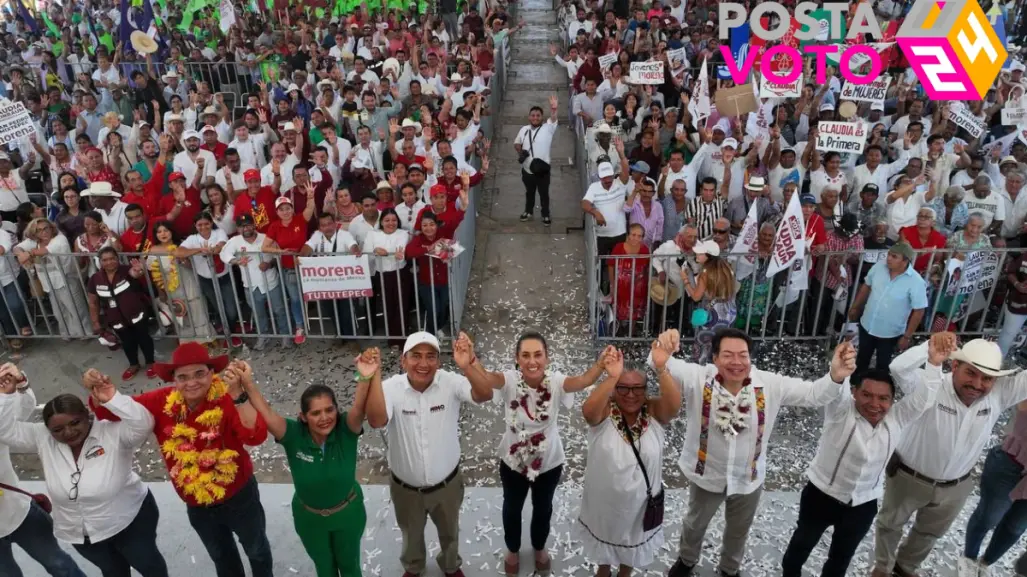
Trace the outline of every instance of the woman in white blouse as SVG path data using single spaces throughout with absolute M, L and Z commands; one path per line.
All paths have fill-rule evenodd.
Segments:
M 15 419 L 18 401 L 14 383 L 24 378 L 14 365 L 4 365 L 0 374 L 10 374 L 14 379 L 0 379 L 0 442 L 19 452 L 37 452 L 42 465 L 47 493 L 53 505 L 54 534 L 59 540 L 72 544 L 78 553 L 98 567 L 105 577 L 129 577 L 132 568 L 144 577 L 168 577 L 168 567 L 155 542 L 159 513 L 155 499 L 133 469 L 136 451 L 150 436 L 154 423 L 151 413 L 129 396 L 118 393 L 109 377 L 91 368 L 82 379 L 91 393 L 90 403 L 103 406 L 118 416 L 120 421 L 93 420 L 88 409 L 76 395 L 62 394 L 49 401 L 42 410 L 42 423 L 19 422 Z
M 383 210 L 380 217 L 381 229 L 372 230 L 366 237 L 362 248 L 364 253 L 369 255 L 372 271 L 377 289 L 376 308 L 382 310 L 385 317 L 386 335 L 392 339 L 402 340 L 406 332 L 405 328 L 411 302 L 412 279 L 405 269 L 406 265 L 404 250 L 410 239 L 409 233 L 400 227 L 400 219 L 395 209 L 389 208 Z
M 407 182 L 401 186 L 400 191 L 402 201 L 394 208 L 399 218 L 401 228 L 410 234 L 414 234 L 417 215 L 427 205 L 418 198 L 418 189 L 414 184 Z
M 500 372 L 485 372 L 477 362 L 469 370 L 478 374 L 467 374 L 469 379 L 486 378 L 493 389 L 500 391 L 494 398 L 505 406 L 506 426 L 500 445 L 500 476 L 503 488 L 503 523 L 506 548 L 505 571 L 507 575 L 518 575 L 522 509 L 529 490 L 532 494 L 532 515 L 530 530 L 536 571 L 543 573 L 551 570 L 551 561 L 545 547 L 550 531 L 553 497 L 561 476 L 565 456 L 557 424 L 560 408 L 569 409 L 573 406 L 573 394 L 595 383 L 603 372 L 603 361 L 616 350 L 609 346 L 594 365 L 582 375 L 571 377 L 548 369 L 549 361 L 547 341 L 539 332 L 527 331 L 519 336 L 514 350 L 517 369 Z
M 186 238 L 175 251 L 175 256 L 181 260 L 191 258 L 192 268 L 196 276 L 208 310 L 212 312 L 216 325 L 222 325 L 222 320 L 216 311 L 224 310 L 224 320 L 228 323 L 227 327 L 221 326 L 219 331 L 231 340 L 232 346 L 238 347 L 242 345 L 240 337 L 231 337 L 232 330 L 239 332 L 238 322 L 239 311 L 235 298 L 235 290 L 233 280 L 228 268 L 219 256 L 229 236 L 216 222 L 208 210 L 198 214 L 194 219 L 195 233 Z M 208 193 L 221 188 L 215 185 L 208 189 Z M 228 210 L 230 214 L 233 208 L 229 206 Z M 215 280 L 219 286 L 215 290 Z M 220 304 L 218 298 L 220 292 Z
M 233 200 L 219 184 L 211 184 L 206 189 L 207 205 L 206 209 L 217 229 L 222 231 L 228 238 L 236 233 L 236 226 L 234 220 L 234 209 Z
M 24 240 L 13 248 L 20 265 L 29 269 L 31 274 L 37 278 L 41 288 L 50 298 L 50 304 L 59 326 L 60 334 L 66 337 L 86 338 L 93 334 L 83 282 L 79 274 L 77 265 L 67 238 L 58 232 L 55 225 L 44 218 L 36 218 L 26 227 Z
M 664 429 L 677 414 L 681 405 L 681 392 L 665 366 L 671 353 L 654 340 L 652 347 L 652 359 L 658 375 L 660 397 L 648 398 L 646 368 L 633 366 L 625 367 L 623 355 L 615 349 L 603 357 L 607 378 L 594 389 L 582 407 L 583 416 L 589 425 L 587 458 L 579 519 L 584 547 L 584 558 L 599 566 L 596 576 L 609 577 L 616 566 L 618 577 L 629 577 L 634 567 L 644 567 L 650 564 L 664 541 L 662 529 L 663 503 L 662 462 L 666 436 Z

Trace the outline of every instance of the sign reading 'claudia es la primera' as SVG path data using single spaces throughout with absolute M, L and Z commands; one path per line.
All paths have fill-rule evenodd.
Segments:
M 841 33 L 849 7 L 848 3 L 825 3 L 822 7 L 812 2 L 800 2 L 793 12 L 778 2 L 759 2 L 748 15 L 743 4 L 722 1 L 719 5 L 720 39 L 726 42 L 719 46 L 727 68 L 735 84 L 745 84 L 760 52 L 752 49 L 745 54 L 744 62 L 736 62 L 730 43 L 731 30 L 748 22 L 753 35 L 769 44 L 789 34 L 793 16 L 803 28 L 793 34 L 801 41 L 828 42 L 807 44 L 801 49 L 785 43 L 777 43 L 766 50 L 760 61 L 760 74 L 776 84 L 789 84 L 801 73 L 802 66 L 793 66 L 789 74 L 780 74 L 769 64 L 779 56 L 787 56 L 794 62 L 801 62 L 803 52 L 815 56 L 815 82 L 820 85 L 827 81 L 827 57 L 836 55 L 843 79 L 852 84 L 870 84 L 880 77 L 883 67 L 881 56 L 874 45 L 848 43 L 859 40 L 861 35 L 882 39 L 883 35 L 871 2 L 858 2 L 843 40 Z M 939 100 L 982 100 L 995 81 L 1008 54 L 977 0 L 915 0 L 895 38 L 929 97 Z M 858 54 L 860 66 L 869 62 L 869 72 L 860 75 L 850 63 Z M 831 15 L 824 24 L 810 14 L 818 10 L 826 11 Z M 763 19 L 767 20 L 779 22 L 774 30 L 768 30 Z M 820 38 L 825 24 L 828 29 L 828 39 Z

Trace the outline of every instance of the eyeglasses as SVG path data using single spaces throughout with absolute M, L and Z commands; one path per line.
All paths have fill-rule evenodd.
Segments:
M 79 485 L 81 478 L 81 471 L 76 470 L 71 476 L 72 487 L 69 492 L 69 500 L 73 502 L 77 500 L 79 493 Z
M 615 389 L 617 393 L 627 396 L 644 396 L 646 390 L 646 386 L 634 386 L 616 385 Z
M 713 231 L 714 234 L 727 234 L 729 233 L 729 229 L 718 229 L 714 228 Z

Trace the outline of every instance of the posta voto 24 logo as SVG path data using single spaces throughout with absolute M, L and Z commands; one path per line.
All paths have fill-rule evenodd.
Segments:
M 1008 54 L 977 0 L 916 0 L 896 36 L 896 40 L 930 98 L 940 100 L 982 100 L 995 82 Z

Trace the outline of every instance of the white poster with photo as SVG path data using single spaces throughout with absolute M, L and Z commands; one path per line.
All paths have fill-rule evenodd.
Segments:
M 867 135 L 866 125 L 860 122 L 828 122 L 820 121 L 818 125 L 817 150 L 824 152 L 831 152 L 861 154 L 866 143 Z
M 851 101 L 877 103 L 883 103 L 886 97 L 891 78 L 889 75 L 882 75 L 869 84 L 856 84 L 852 82 L 845 82 L 843 86 L 839 97 L 841 101 Z
M 601 70 L 608 70 L 617 59 L 618 55 L 617 51 L 609 54 L 603 55 L 598 58 L 598 62 L 600 66 Z
M 800 74 L 795 81 L 789 84 L 778 84 L 773 82 L 766 76 L 761 78 L 759 98 L 797 98 L 801 96 L 801 91 L 803 86 L 803 75 Z M 784 76 L 787 74 L 783 73 L 779 76 Z
M 301 289 L 304 301 L 349 299 L 373 296 L 368 256 L 336 255 L 333 256 L 298 257 Z
M 629 83 L 647 85 L 659 85 L 664 83 L 664 63 L 661 61 L 651 61 L 649 62 L 632 62 L 630 66 Z
M 1027 108 L 1003 108 L 1001 111 L 1001 124 L 1007 126 L 1015 126 L 1027 122 Z
M 35 130 L 29 112 L 22 102 L 11 102 L 7 100 L 3 100 L 0 104 L 0 144 L 7 144 L 11 142 L 34 134 Z

